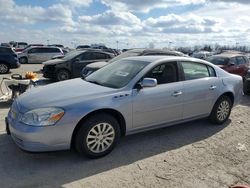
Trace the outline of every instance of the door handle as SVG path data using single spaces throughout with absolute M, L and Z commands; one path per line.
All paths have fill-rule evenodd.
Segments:
M 176 91 L 171 95 L 175 97 L 176 97 L 183 94 L 181 91 Z
M 209 89 L 211 90 L 215 90 L 217 87 L 213 85 L 211 85 Z

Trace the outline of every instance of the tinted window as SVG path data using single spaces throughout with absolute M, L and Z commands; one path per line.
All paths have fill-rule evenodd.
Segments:
M 60 50 L 57 48 L 43 48 L 42 51 L 42 53 L 60 53 Z
M 229 64 L 231 64 L 234 65 L 232 64 L 237 65 L 238 64 L 236 58 L 234 57 L 232 58 L 231 59 L 230 57 Z
M 12 53 L 14 52 L 10 49 L 12 48 L 0 48 L 0 53 Z
M 207 59 L 207 60 L 215 65 L 228 65 L 229 59 L 224 57 L 214 56 L 215 57 L 211 57 Z
M 190 62 L 184 62 L 180 63 L 182 64 L 185 80 L 190 80 L 203 78 L 208 77 L 210 76 L 207 66 L 202 64 Z
M 28 53 L 41 53 L 41 49 L 37 48 L 33 48 L 29 50 Z
M 156 79 L 158 84 L 163 84 L 167 83 L 176 82 L 177 80 L 177 71 L 176 64 L 174 63 L 169 63 L 165 64 L 159 65 L 154 68 L 148 73 L 147 73 L 145 77 L 150 78 L 154 78 Z
M 82 54 L 81 53 L 80 60 L 84 61 L 89 60 L 94 60 L 95 58 L 94 54 L 89 52 L 86 52 Z
M 237 62 L 239 64 L 246 64 L 246 62 L 244 58 L 240 56 L 235 58 L 237 59 Z
M 92 53 L 94 54 L 94 58 L 97 59 L 106 59 L 106 54 L 100 53 Z

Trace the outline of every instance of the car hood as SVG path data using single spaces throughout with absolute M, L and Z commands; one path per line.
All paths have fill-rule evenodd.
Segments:
M 60 64 L 65 62 L 65 60 L 59 59 L 53 59 L 51 60 L 50 60 L 43 62 L 43 65 L 51 65 Z
M 87 67 L 95 69 L 98 69 L 103 67 L 107 65 L 108 64 L 110 63 L 104 61 L 100 62 L 92 63 L 86 66 Z
M 38 88 L 33 88 L 27 91 L 18 97 L 17 101 L 20 107 L 20 111 L 24 113 L 25 112 L 32 109 L 46 107 L 62 107 L 70 105 L 76 103 L 78 103 L 95 98 L 99 96 L 104 96 L 112 93 L 117 90 L 111 88 L 105 87 L 91 83 L 87 82 L 80 78 L 69 80 L 43 86 L 37 87 Z

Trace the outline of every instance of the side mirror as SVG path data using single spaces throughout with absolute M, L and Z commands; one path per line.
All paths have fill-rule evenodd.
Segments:
M 234 66 L 236 64 L 233 62 L 229 62 L 229 66 Z
M 141 83 L 138 83 L 137 85 L 137 89 L 141 89 L 145 87 L 156 87 L 157 85 L 157 80 L 153 78 L 144 78 Z
M 77 58 L 72 61 L 75 63 L 79 63 L 81 61 L 79 60 L 81 59 Z

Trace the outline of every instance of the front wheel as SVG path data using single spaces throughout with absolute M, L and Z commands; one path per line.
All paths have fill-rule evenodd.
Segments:
M 62 69 L 60 70 L 58 70 L 56 74 L 56 79 L 57 81 L 61 81 L 70 79 L 70 72 L 68 70 Z
M 10 68 L 9 67 L 9 66 L 3 63 L 0 63 L 0 74 L 4 74 L 8 73 Z
M 209 117 L 211 122 L 217 124 L 222 124 L 227 121 L 230 115 L 232 107 L 232 103 L 231 99 L 227 96 L 224 95 L 220 97 L 215 104 Z
M 81 154 L 83 154 L 90 158 L 97 158 L 102 157 L 106 155 L 112 151 L 118 141 L 120 137 L 120 128 L 118 123 L 116 119 L 108 114 L 98 114 L 94 116 L 93 116 L 84 122 L 78 131 L 75 138 L 75 147 L 77 151 Z

